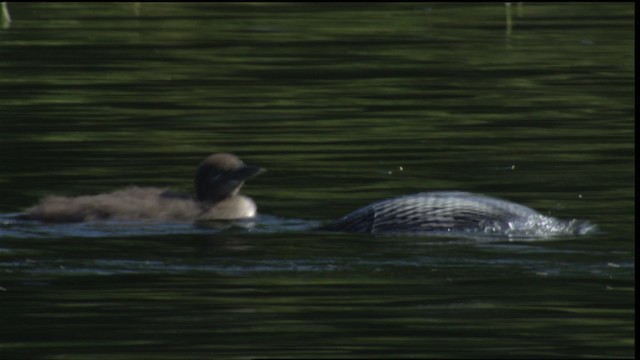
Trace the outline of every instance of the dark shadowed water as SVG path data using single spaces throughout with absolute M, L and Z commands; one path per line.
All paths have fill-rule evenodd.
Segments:
M 508 30 L 504 3 L 404 3 L 342 4 L 10 3 L 11 20 L 0 32 L 0 359 L 129 359 L 486 357 L 491 358 L 574 357 L 634 357 L 635 305 L 634 4 L 513 4 Z M 254 223 L 222 229 L 188 224 L 121 223 L 55 224 L 19 221 L 14 217 L 46 195 L 96 194 L 135 184 L 190 191 L 195 167 L 211 152 L 229 151 L 269 171 L 247 182 L 243 191 L 257 201 L 261 215 Z M 376 200 L 430 190 L 472 191 L 511 200 L 558 218 L 591 220 L 600 230 L 586 235 L 523 240 L 385 236 L 314 232 L 311 228 Z

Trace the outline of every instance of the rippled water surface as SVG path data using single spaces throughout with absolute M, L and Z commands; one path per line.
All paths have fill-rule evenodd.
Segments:
M 635 305 L 634 5 L 630 4 L 497 4 L 413 3 L 400 4 L 154 3 L 126 4 L 8 3 L 11 20 L 0 33 L 0 358 L 94 359 L 287 358 L 511 357 L 634 357 Z M 46 195 L 98 194 L 129 185 L 149 185 L 190 192 L 195 167 L 211 152 L 234 152 L 247 162 L 269 170 L 246 183 L 243 191 L 259 204 L 260 219 L 231 226 L 112 222 L 49 224 L 17 220 L 17 215 Z M 311 229 L 376 200 L 431 190 L 471 191 L 514 201 L 556 218 L 589 220 L 599 228 L 585 235 L 530 239 L 479 239 L 451 236 L 381 236 L 318 232 Z

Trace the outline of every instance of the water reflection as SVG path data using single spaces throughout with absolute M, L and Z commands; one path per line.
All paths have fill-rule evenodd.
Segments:
M 527 3 L 506 40 L 504 4 L 324 4 L 204 3 L 115 4 L 17 3 L 10 3 L 11 27 L 0 31 L 0 297 L 2 322 L 0 341 L 3 358 L 104 358 L 389 357 L 631 357 L 634 353 L 635 140 L 634 135 L 634 7 L 630 4 Z M 169 187 L 181 191 L 191 190 L 193 169 L 208 153 L 229 150 L 270 170 L 245 189 L 269 217 L 249 228 L 221 229 L 190 225 L 100 224 L 46 225 L 16 222 L 12 217 L 45 196 L 95 194 L 130 185 Z M 305 229 L 381 199 L 432 190 L 472 191 L 512 200 L 554 217 L 588 219 L 602 226 L 602 233 L 534 242 L 480 241 L 447 237 L 388 237 L 310 232 Z

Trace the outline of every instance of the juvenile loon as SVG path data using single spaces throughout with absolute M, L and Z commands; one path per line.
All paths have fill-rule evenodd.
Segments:
M 361 208 L 320 228 L 325 231 L 359 232 L 375 234 L 390 234 L 451 233 L 459 234 L 463 233 L 480 235 L 546 236 L 555 234 L 585 233 L 593 227 L 588 222 L 575 220 L 566 221 L 543 215 L 528 207 L 507 201 L 482 195 L 463 192 L 444 192 L 426 192 L 389 199 L 377 202 Z
M 217 153 L 208 157 L 198 166 L 195 177 L 195 197 L 161 188 L 133 186 L 103 194 L 73 197 L 53 196 L 45 198 L 41 203 L 27 210 L 23 218 L 51 222 L 77 222 L 97 220 L 136 220 L 177 221 L 184 222 L 200 220 L 230 220 L 248 218 L 256 216 L 257 207 L 252 199 L 239 194 L 244 181 L 266 171 L 262 168 L 246 165 L 235 155 L 227 153 Z

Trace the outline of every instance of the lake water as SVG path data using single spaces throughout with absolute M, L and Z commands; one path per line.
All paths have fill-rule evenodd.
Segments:
M 11 20 L 0 32 L 0 357 L 4 359 L 129 359 L 486 357 L 491 358 L 584 357 L 633 357 L 635 353 L 635 139 L 634 5 L 630 3 L 526 3 L 506 9 L 504 3 L 375 3 L 369 4 L 175 3 L 8 3 Z M 48 195 L 95 194 L 134 184 L 190 191 L 195 168 L 210 152 L 233 152 L 268 171 L 247 183 L 243 191 L 258 203 L 261 216 L 251 228 L 216 229 L 174 224 L 101 223 L 48 225 L 14 220 L 14 216 Z M 482 193 L 515 201 L 557 218 L 589 219 L 600 231 L 587 235 L 523 241 L 483 241 L 452 237 L 409 237 L 318 233 L 309 228 L 376 200 L 430 190 L 456 190 Z

